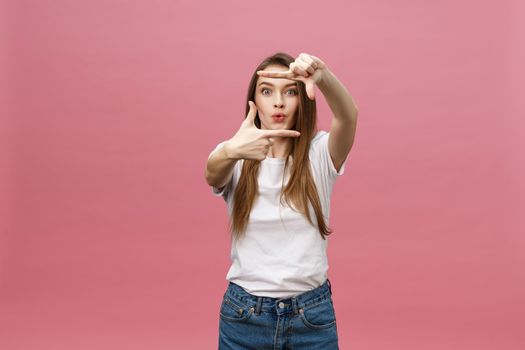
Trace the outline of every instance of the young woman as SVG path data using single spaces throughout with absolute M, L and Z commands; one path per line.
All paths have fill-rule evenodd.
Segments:
M 232 263 L 226 278 L 229 282 L 219 312 L 219 349 L 338 349 L 338 338 L 331 286 L 327 276 L 327 236 L 332 232 L 328 227 L 331 192 L 337 177 L 343 174 L 347 156 L 353 144 L 357 121 L 358 109 L 349 93 L 321 59 L 303 52 L 295 59 L 282 51 L 268 57 L 256 68 L 249 85 L 246 111 L 247 115 L 236 134 L 230 139 L 219 143 L 210 154 L 206 167 L 206 180 L 215 195 L 223 197 L 227 204 L 232 237 L 231 256 Z M 329 133 L 317 129 L 315 94 L 316 84 L 324 95 L 334 115 Z

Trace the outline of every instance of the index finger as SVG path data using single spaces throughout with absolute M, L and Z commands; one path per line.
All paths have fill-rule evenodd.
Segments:
M 263 132 L 263 137 L 296 137 L 300 136 L 300 132 L 299 131 L 291 130 L 268 130 Z
M 264 71 L 260 70 L 256 72 L 259 76 L 263 76 L 273 78 L 288 78 L 288 79 L 292 78 L 294 74 L 289 70 L 287 71 Z

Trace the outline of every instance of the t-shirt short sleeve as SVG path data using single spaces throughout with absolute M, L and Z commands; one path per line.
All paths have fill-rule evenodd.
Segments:
M 344 174 L 345 168 L 346 163 L 348 158 L 346 158 L 338 172 L 336 169 L 330 155 L 328 145 L 328 141 L 330 133 L 325 131 L 319 131 L 312 141 L 312 150 L 314 153 L 314 155 L 324 173 L 330 176 L 335 178 Z
M 328 147 L 328 143 L 329 133 L 320 129 L 311 142 L 310 149 L 310 153 L 309 155 L 314 178 L 325 214 L 325 215 L 329 215 L 330 207 L 330 198 L 333 187 L 338 177 L 344 173 L 347 159 L 346 158 L 338 172 L 336 170 L 330 155 Z
M 211 188 L 212 194 L 218 197 L 223 197 L 225 201 L 229 192 L 230 192 L 233 180 L 233 176 L 231 176 L 231 177 L 227 184 L 221 188 L 218 188 L 214 186 L 211 186 Z M 208 159 L 211 158 L 212 154 L 220 149 L 227 141 L 223 141 L 218 144 L 210 154 L 209 153 Z
M 330 197 L 337 178 L 343 174 L 345 170 L 346 158 L 338 172 L 336 170 L 328 149 L 328 138 L 331 134 L 321 129 L 312 140 L 310 147 L 310 161 L 316 186 L 326 215 L 330 212 Z

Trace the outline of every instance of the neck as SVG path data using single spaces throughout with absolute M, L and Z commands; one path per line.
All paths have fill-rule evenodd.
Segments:
M 269 157 L 276 158 L 285 158 L 286 156 L 286 150 L 288 145 L 291 140 L 289 138 L 281 137 L 272 137 L 273 143 L 268 154 Z

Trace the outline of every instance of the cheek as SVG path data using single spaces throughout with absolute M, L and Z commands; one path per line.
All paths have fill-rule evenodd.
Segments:
M 257 95 L 254 101 L 256 105 L 258 110 L 261 114 L 265 114 L 265 110 L 268 109 L 266 105 L 266 102 L 261 98 L 257 98 Z
M 293 105 L 293 110 L 296 114 L 297 113 L 299 106 L 299 102 L 300 101 L 296 100 Z

